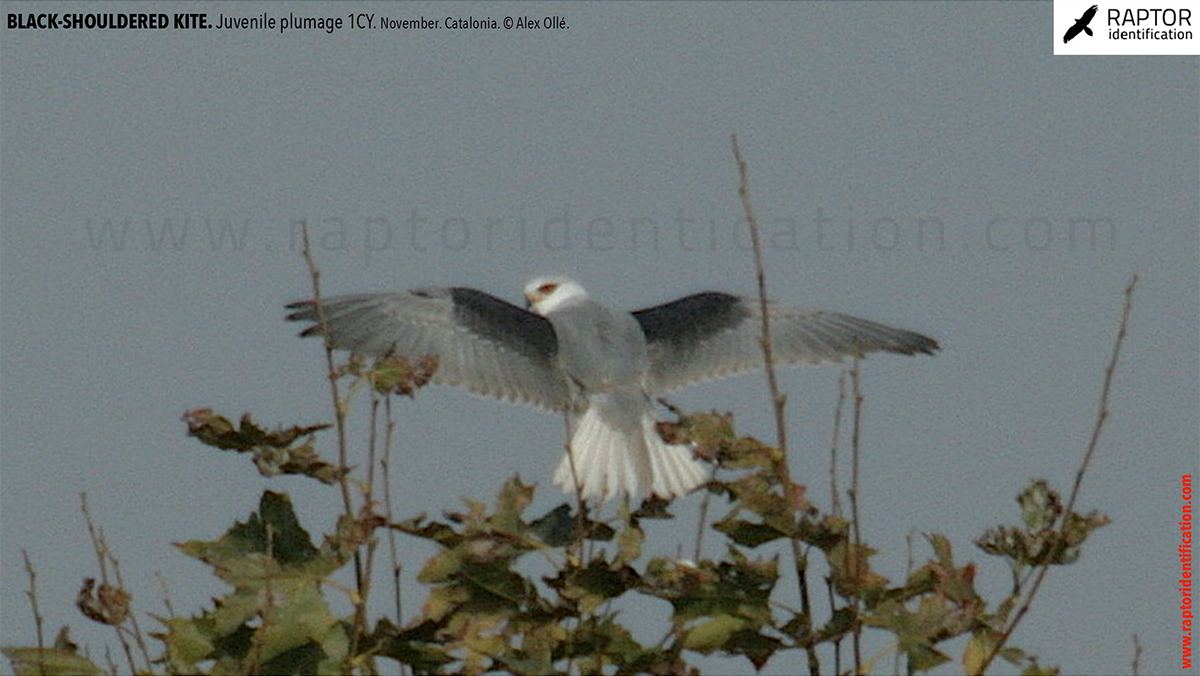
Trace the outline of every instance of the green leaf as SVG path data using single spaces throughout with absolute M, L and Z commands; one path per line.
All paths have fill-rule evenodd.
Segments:
M 707 654 L 724 647 L 734 633 L 750 626 L 750 622 L 746 619 L 727 614 L 717 614 L 699 624 L 688 631 L 683 642 L 683 648 Z
M 926 534 L 925 537 L 932 547 L 939 562 L 946 567 L 953 567 L 951 544 L 947 538 L 941 534 L 934 533 L 932 534 Z
M 671 502 L 655 495 L 643 499 L 639 507 L 630 515 L 637 519 L 649 519 L 668 520 L 676 518 L 669 510 Z
M 755 666 L 756 670 L 760 670 L 774 653 L 783 646 L 783 642 L 776 638 L 764 635 L 755 630 L 745 629 L 733 633 L 723 649 L 728 653 L 744 655 Z
M 926 643 L 919 643 L 904 647 L 907 655 L 909 670 L 914 673 L 928 671 L 950 661 L 950 657 Z
M 1072 512 L 1064 517 L 1058 494 L 1052 490 L 1044 480 L 1037 480 L 1030 483 L 1019 496 L 1025 528 L 1009 526 L 998 526 L 988 530 L 974 543 L 987 553 L 1008 558 L 1014 567 L 1071 564 L 1079 558 L 1083 543 L 1093 531 L 1111 522 L 1107 516 L 1094 510 L 1085 515 Z
M 569 633 L 559 657 L 569 659 L 574 666 L 574 671 L 585 674 L 611 673 L 615 669 L 616 673 L 688 673 L 686 665 L 667 652 L 642 646 L 625 627 L 615 621 L 613 613 L 583 618 Z
M 428 620 L 420 621 L 403 629 L 398 628 L 389 620 L 385 618 L 379 622 L 370 639 L 375 648 L 373 652 L 379 655 L 392 658 L 403 664 L 409 665 L 417 673 L 438 673 L 443 666 L 456 660 L 447 653 L 445 648 L 435 642 L 440 623 Z
M 436 542 L 447 547 L 453 547 L 458 545 L 464 537 L 447 524 L 435 521 L 426 523 L 426 515 L 422 513 L 408 520 L 392 524 L 392 528 L 409 534 Z
M 437 553 L 427 561 L 417 576 L 418 581 L 425 584 L 435 584 L 448 582 L 463 569 L 463 562 L 461 554 L 458 548 L 454 548 Z
M 755 523 L 741 519 L 727 518 L 712 525 L 714 529 L 725 534 L 737 544 L 746 547 L 756 547 L 782 537 L 786 537 L 787 534 L 772 526 L 761 523 Z
M 582 522 L 578 514 L 573 513 L 570 505 L 563 503 L 543 516 L 529 523 L 525 532 L 551 547 L 562 547 L 570 544 L 578 539 L 588 539 L 596 541 L 611 541 L 617 533 L 610 525 L 589 519 Z
M 260 501 L 259 511 L 252 514 L 245 523 L 237 523 L 218 541 L 193 541 L 175 544 L 181 551 L 212 566 L 218 576 L 235 586 L 257 587 L 266 579 L 286 574 L 302 574 L 314 580 L 322 578 L 345 563 L 340 557 L 322 552 L 313 546 L 308 534 L 301 526 L 286 495 L 265 490 Z
M 670 601 L 674 607 L 674 621 L 687 622 L 718 614 L 729 614 L 753 620 L 759 624 L 768 623 L 771 619 L 769 603 L 770 595 L 778 578 L 778 560 L 748 560 L 731 547 L 732 561 L 714 562 L 706 559 L 696 563 L 657 558 L 648 563 L 639 591 Z
M 196 670 L 194 665 L 215 655 L 215 643 L 222 637 L 218 632 L 213 631 L 213 623 L 203 616 L 199 618 L 194 617 L 156 618 L 166 626 L 168 632 L 156 635 L 163 640 L 166 648 L 166 660 L 174 672 L 185 673 Z
M 521 515 L 526 507 L 531 503 L 534 493 L 534 486 L 522 483 L 519 476 L 515 476 L 507 480 L 497 496 L 495 513 L 490 520 L 491 525 L 498 531 L 514 534 L 523 534 L 525 527 L 521 519 Z
M 442 585 L 433 588 L 426 599 L 423 610 L 425 618 L 434 621 L 444 621 L 460 608 L 463 604 L 471 599 L 471 591 L 465 587 L 457 585 Z
M 1057 521 L 1063 510 L 1059 494 L 1050 488 L 1048 482 L 1044 480 L 1032 480 L 1016 499 L 1021 506 L 1023 519 L 1027 528 L 1031 530 L 1038 530 L 1051 528 Z
M 623 594 L 639 583 L 639 576 L 633 568 L 606 561 L 603 556 L 596 556 L 584 567 L 568 564 L 562 569 L 557 577 L 547 580 L 548 584 L 555 589 L 564 597 L 577 603 L 579 613 L 587 614 L 592 612 L 600 605 Z
M 545 515 L 529 523 L 527 531 L 549 546 L 554 547 L 563 547 L 573 542 L 579 529 L 579 518 L 573 515 L 570 505 L 563 503 L 552 510 Z
M 560 652 L 568 634 L 566 628 L 556 622 L 538 622 L 519 630 L 521 648 L 511 648 L 493 657 L 506 672 L 514 674 L 532 674 L 537 675 L 554 673 L 553 664 L 555 652 Z
M 813 638 L 813 642 L 828 641 L 836 641 L 853 631 L 856 614 L 852 607 L 843 607 L 835 610 L 825 625 L 818 630 Z M 796 637 L 799 642 L 805 640 L 805 635 L 794 630 L 786 632 Z M 795 620 L 797 628 L 804 628 L 803 616 L 798 616 Z M 785 631 L 792 627 L 792 623 L 784 627 Z
M 196 671 L 195 665 L 204 660 L 217 660 L 235 671 L 244 671 L 278 658 L 290 663 L 298 660 L 307 665 L 299 672 L 337 672 L 347 656 L 349 647 L 347 627 L 330 613 L 317 583 L 299 578 L 281 578 L 269 582 L 254 590 L 239 590 L 217 601 L 215 608 L 196 617 L 182 617 L 163 620 L 168 630 L 162 637 L 167 648 L 167 659 L 175 671 Z
M 644 533 L 637 524 L 635 520 L 630 520 L 620 534 L 617 541 L 618 553 L 614 565 L 622 566 L 630 564 L 641 557 L 642 546 L 646 539 Z
M 1000 637 L 999 633 L 984 629 L 973 633 L 963 653 L 962 661 L 964 673 L 969 674 L 980 674 L 984 665 L 984 661 L 994 650 Z
M 55 648 L 27 648 L 8 646 L 0 648 L 0 652 L 11 662 L 13 673 L 17 676 L 85 676 L 98 675 L 107 673 L 88 659 L 73 652 Z
M 307 532 L 302 528 L 286 495 L 265 491 L 260 501 L 259 510 L 243 523 L 236 524 L 218 541 L 192 541 L 177 545 L 182 551 L 211 565 L 219 577 L 235 587 L 232 592 L 214 602 L 214 607 L 198 616 L 163 620 L 168 630 L 162 637 L 167 647 L 167 660 L 175 672 L 195 671 L 197 662 L 215 660 L 214 671 L 238 672 L 275 670 L 332 673 L 340 671 L 349 653 L 348 628 L 329 611 L 322 594 L 322 581 L 345 562 L 342 557 L 314 548 Z
M 826 515 L 817 520 L 806 515 L 798 521 L 796 537 L 805 543 L 815 546 L 823 551 L 828 552 L 834 547 L 847 540 L 849 532 L 849 522 L 842 518 L 832 515 Z
M 866 545 L 859 545 L 849 542 L 842 542 L 829 550 L 827 557 L 831 570 L 831 577 L 836 591 L 844 596 L 851 597 L 868 597 L 883 592 L 889 581 L 871 569 L 868 559 L 876 554 L 878 551 Z

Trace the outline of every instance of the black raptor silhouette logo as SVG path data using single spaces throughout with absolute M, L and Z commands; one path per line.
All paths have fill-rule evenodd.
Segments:
M 1098 5 L 1093 5 L 1068 29 L 1063 38 L 1064 44 L 1067 43 L 1081 32 L 1085 32 L 1089 36 L 1094 35 L 1088 25 L 1094 17 L 1098 10 Z

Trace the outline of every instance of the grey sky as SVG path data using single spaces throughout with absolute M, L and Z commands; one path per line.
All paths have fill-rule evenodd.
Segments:
M 283 303 L 309 296 L 294 225 L 303 219 L 313 232 L 328 294 L 462 284 L 517 301 L 527 277 L 568 272 L 605 303 L 634 309 L 703 289 L 750 293 L 754 288 L 728 140 L 738 131 L 766 233 L 769 286 L 780 301 L 853 314 L 929 334 L 945 348 L 936 358 L 873 357 L 865 363 L 864 530 L 882 574 L 902 580 L 906 533 L 945 532 L 960 559 L 979 562 L 979 587 L 994 600 L 1009 586 L 1007 567 L 969 544 L 988 526 L 1017 519 L 1014 497 L 1031 476 L 1067 491 L 1087 440 L 1127 280 L 1143 276 L 1112 400 L 1113 414 L 1079 504 L 1113 516 L 1075 565 L 1054 572 L 1014 642 L 1070 673 L 1127 671 L 1140 635 L 1143 673 L 1179 672 L 1178 535 L 1180 475 L 1198 471 L 1200 72 L 1196 57 L 1051 57 L 1051 3 L 412 5 L 357 3 L 196 4 L 211 16 L 388 14 L 394 18 L 562 14 L 569 28 L 559 31 L 4 31 L 0 57 L 0 520 L 0 644 L 33 644 L 20 549 L 33 557 L 50 632 L 67 622 L 94 653 L 111 637 L 72 608 L 80 579 L 96 573 L 77 501 L 83 490 L 120 558 L 140 612 L 163 612 L 154 571 L 166 575 L 177 612 L 193 612 L 223 588 L 167 543 L 213 537 L 253 510 L 264 487 L 291 493 L 310 530 L 329 528 L 338 500 L 303 480 L 262 480 L 240 459 L 187 440 L 179 415 L 200 405 L 274 426 L 330 419 L 320 348 L 283 322 Z M 563 500 L 549 483 L 562 443 L 561 420 L 536 411 L 433 387 L 398 405 L 404 471 L 394 476 L 399 516 L 458 508 L 460 496 L 489 500 L 513 472 L 542 486 L 531 515 Z M 797 478 L 827 507 L 827 455 L 838 368 L 785 371 Z M 733 410 L 742 433 L 774 438 L 762 377 L 752 375 L 686 390 L 672 399 L 686 408 Z M 696 497 L 691 496 L 677 524 L 651 526 L 656 553 L 691 549 Z M 709 671 L 753 671 L 747 661 L 699 660 Z M 770 661 L 766 673 L 795 673 L 799 654 Z M 665 615 L 667 606 L 642 598 L 627 612 Z M 5 3 L 4 12 L 48 11 L 43 4 Z M 417 548 L 408 563 L 412 572 L 430 551 Z

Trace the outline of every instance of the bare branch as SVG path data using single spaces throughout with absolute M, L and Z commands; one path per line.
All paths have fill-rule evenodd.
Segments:
M 339 466 L 344 469 L 349 468 L 348 447 L 346 432 L 346 406 L 340 397 L 338 383 L 339 374 L 335 366 L 333 355 L 333 345 L 328 332 L 320 286 L 320 273 L 312 254 L 307 225 L 302 226 L 303 256 L 309 271 L 313 292 L 313 301 L 317 320 L 324 341 L 327 371 L 334 410 L 338 442 Z M 356 587 L 359 592 L 355 606 L 355 630 L 351 635 L 352 646 L 349 654 L 355 654 L 357 637 L 366 631 L 367 625 L 366 613 L 367 591 L 361 554 L 356 550 L 354 554 L 354 564 Z M 350 480 L 344 471 L 338 480 L 345 514 L 350 520 L 356 517 L 350 493 Z
M 864 400 L 861 388 L 859 361 L 856 356 L 849 371 L 852 397 L 851 468 L 851 485 L 848 491 L 851 513 L 851 524 L 855 555 L 854 560 L 854 568 L 851 573 L 856 579 L 862 574 L 861 567 L 865 561 L 865 557 L 861 556 L 862 548 L 859 514 L 859 487 L 862 407 Z M 862 626 L 858 618 L 861 612 L 861 600 L 856 594 L 852 599 L 852 605 L 855 611 L 855 622 L 852 641 L 855 665 L 855 673 L 863 673 L 861 644 Z M 848 546 L 847 554 L 852 550 Z
M 22 556 L 24 560 L 24 566 L 29 578 L 29 589 L 26 594 L 30 601 L 35 622 L 36 627 L 37 645 L 39 649 L 45 648 L 43 630 L 44 620 L 40 612 L 38 603 L 36 583 L 36 572 L 32 565 L 30 558 L 26 550 L 22 549 Z
M 789 465 L 785 416 L 786 396 L 779 390 L 773 355 L 768 306 L 768 299 L 759 225 L 749 193 L 748 166 L 741 154 L 736 133 L 731 135 L 733 155 L 738 168 L 739 178 L 738 192 L 741 199 L 751 238 L 759 296 L 759 304 L 762 324 L 760 337 L 764 358 L 764 367 L 773 404 L 779 453 L 776 471 L 778 479 L 782 485 L 784 499 L 793 506 L 800 504 L 798 488 L 793 481 Z M 807 557 L 797 539 L 789 538 L 797 576 L 802 613 L 808 621 L 810 633 L 812 612 L 807 579 Z M 806 647 L 807 660 L 810 674 L 820 674 L 820 665 L 815 648 L 811 642 Z
M 1126 337 L 1128 321 L 1131 312 L 1133 295 L 1139 276 L 1134 274 L 1125 288 L 1122 314 L 1110 359 L 1105 369 L 1105 374 L 1098 407 L 1097 415 L 1083 459 L 1077 471 L 1073 488 L 1064 511 L 1060 531 L 1064 534 L 1071 520 L 1071 514 L 1081 488 L 1083 478 L 1098 445 L 1099 438 L 1104 425 L 1110 414 L 1108 404 L 1112 381 L 1118 361 L 1121 347 Z M 1051 566 L 1050 562 L 1040 566 L 1024 600 L 996 642 L 987 658 L 981 662 L 977 674 L 983 674 L 990 664 L 1003 648 L 1011 635 L 1029 610 L 1035 597 Z

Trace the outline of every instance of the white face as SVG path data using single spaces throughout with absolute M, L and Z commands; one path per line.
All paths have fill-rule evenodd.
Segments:
M 587 298 L 587 293 L 578 282 L 566 277 L 558 276 L 547 276 L 534 278 L 525 286 L 524 294 L 528 302 L 529 309 L 538 314 L 543 316 L 555 310 Z

